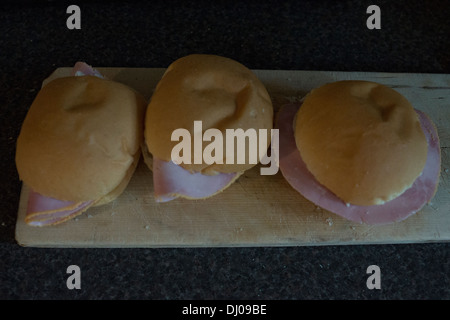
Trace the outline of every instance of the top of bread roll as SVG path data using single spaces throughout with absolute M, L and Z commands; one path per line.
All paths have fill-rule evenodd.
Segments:
M 190 132 L 192 145 L 194 140 L 194 121 L 202 121 L 203 132 L 210 128 L 219 129 L 223 135 L 223 141 L 225 146 L 225 130 L 242 128 L 244 131 L 250 128 L 257 129 L 268 129 L 267 149 L 270 143 L 270 130 L 273 125 L 273 109 L 271 100 L 265 87 L 252 71 L 243 65 L 231 59 L 214 55 L 200 54 L 194 54 L 178 59 L 170 65 L 155 89 L 147 109 L 145 125 L 145 139 L 149 152 L 160 159 L 170 161 L 173 147 L 177 145 L 180 141 L 171 141 L 171 136 L 173 131 L 180 128 L 186 129 Z M 213 164 L 209 165 L 203 161 L 199 164 L 194 164 L 194 151 L 192 147 L 190 164 L 179 164 L 184 168 L 192 172 L 198 172 L 211 175 L 221 172 L 227 173 L 244 171 L 256 165 L 250 163 L 238 164 L 235 159 L 234 164 Z M 205 141 L 203 145 L 203 149 L 210 143 Z M 246 155 L 249 155 L 247 146 Z
M 307 167 L 317 180 L 346 203 L 363 206 L 382 204 L 397 197 L 410 187 L 423 170 L 427 155 L 427 142 L 416 113 L 411 104 L 398 92 L 384 85 L 366 81 L 340 81 L 327 84 L 314 90 L 307 95 L 294 120 L 296 144 Z
M 130 175 L 130 166 L 135 165 L 136 156 L 140 150 L 140 143 L 143 138 L 143 118 L 147 101 L 138 93 L 122 84 L 92 76 L 58 78 L 50 82 L 41 89 L 31 106 L 23 123 L 17 142 L 16 163 L 20 179 L 34 190 L 45 196 L 68 201 L 84 201 L 98 199 L 116 190 L 122 189 L 121 182 Z

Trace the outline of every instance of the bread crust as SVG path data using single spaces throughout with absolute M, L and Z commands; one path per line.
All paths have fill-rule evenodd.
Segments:
M 273 126 L 273 109 L 270 97 L 265 87 L 252 71 L 241 64 L 231 59 L 214 55 L 194 54 L 179 59 L 171 64 L 157 86 L 148 105 L 145 122 L 145 139 L 149 153 L 165 161 L 171 161 L 171 151 L 180 141 L 171 141 L 171 136 L 173 131 L 180 128 L 188 130 L 192 138 L 194 137 L 194 121 L 202 121 L 203 132 L 210 128 L 216 128 L 222 132 L 225 146 L 225 135 L 226 129 L 256 129 L 266 129 L 268 134 L 266 150 L 270 144 L 270 130 Z M 236 158 L 233 164 L 226 164 L 224 159 L 224 164 L 208 164 L 203 161 L 199 164 L 194 164 L 194 151 L 192 147 L 190 164 L 181 164 L 182 167 L 192 172 L 200 172 L 207 174 L 227 173 L 244 171 L 256 165 L 248 162 L 248 151 L 245 164 L 237 164 Z M 209 142 L 203 142 L 202 152 Z
M 314 90 L 307 95 L 296 116 L 295 123 L 295 136 L 297 147 L 309 170 L 319 182 L 347 203 L 361 206 L 381 204 L 397 197 L 410 187 L 423 170 L 427 156 L 427 142 L 416 113 L 408 100 L 395 90 L 377 83 L 366 81 L 340 81 L 327 84 Z
M 20 179 L 34 190 L 45 196 L 68 201 L 85 201 L 102 198 L 115 190 L 130 174 L 130 167 L 135 166 L 135 160 L 140 152 L 140 144 L 143 139 L 143 118 L 147 102 L 139 93 L 122 84 L 92 76 L 58 78 L 48 83 L 38 94 L 31 106 L 23 123 L 17 142 L 16 163 Z

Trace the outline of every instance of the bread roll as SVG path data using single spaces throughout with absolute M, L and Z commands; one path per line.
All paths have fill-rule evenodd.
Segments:
M 186 129 L 190 132 L 192 144 L 190 164 L 179 164 L 184 168 L 192 172 L 199 172 L 210 175 L 243 171 L 255 166 L 248 161 L 248 150 L 246 150 L 247 160 L 245 164 L 237 164 L 236 158 L 233 164 L 227 164 L 224 157 L 224 164 L 208 164 L 203 161 L 199 164 L 194 164 L 194 121 L 202 121 L 203 132 L 210 128 L 217 128 L 223 133 L 224 148 L 226 129 L 255 129 L 258 134 L 258 129 L 267 129 L 268 136 L 266 150 L 270 143 L 270 130 L 273 126 L 273 108 L 268 92 L 256 75 L 243 65 L 231 59 L 213 55 L 194 54 L 179 59 L 171 64 L 157 86 L 149 104 L 146 115 L 145 139 L 148 150 L 153 156 L 166 161 L 170 161 L 172 150 L 180 141 L 171 141 L 171 136 L 173 131 L 180 128 Z M 211 142 L 203 142 L 203 149 Z
M 410 103 L 401 94 L 386 86 L 368 81 L 340 81 L 322 86 L 314 90 L 307 95 L 294 120 L 296 144 L 307 167 L 317 180 L 346 203 L 362 206 L 381 204 L 397 197 L 410 187 L 423 170 L 427 157 L 427 142 L 416 113 Z
M 113 199 L 122 192 L 131 177 L 140 155 L 140 144 L 143 138 L 143 119 L 146 103 L 142 96 L 130 88 L 122 84 L 92 76 L 57 78 L 43 87 L 32 104 L 25 119 L 17 142 L 16 163 L 20 178 L 27 185 L 40 194 L 57 199 L 76 202 L 101 199 L 98 203 L 102 204 Z

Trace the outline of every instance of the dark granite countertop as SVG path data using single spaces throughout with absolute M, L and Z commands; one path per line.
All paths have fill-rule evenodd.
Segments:
M 14 241 L 14 232 L 21 185 L 15 167 L 15 142 L 26 113 L 43 80 L 58 66 L 71 66 L 76 60 L 83 60 L 95 66 L 126 67 L 165 67 L 177 58 L 190 53 L 213 53 L 233 58 L 254 69 L 268 69 L 450 73 L 449 1 L 165 1 L 72 1 L 81 7 L 81 30 L 70 30 L 66 28 L 67 6 L 55 1 L 41 2 L 15 1 L 3 5 L 0 11 L 0 155 L 1 161 L 0 200 L 2 204 L 0 215 L 0 299 L 421 299 L 450 299 L 450 243 L 375 245 L 250 248 L 96 249 L 64 249 L 22 248 Z M 82 290 L 68 290 L 66 286 L 66 268 L 73 264 L 80 266 L 82 273 Z M 366 8 L 373 3 L 381 8 L 381 30 L 367 30 L 366 25 Z M 368 290 L 366 268 L 373 264 L 380 266 L 382 286 L 380 290 Z

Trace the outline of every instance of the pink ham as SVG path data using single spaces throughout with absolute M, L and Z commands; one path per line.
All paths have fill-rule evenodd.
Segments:
M 87 64 L 83 62 L 76 62 L 72 70 L 72 76 L 80 76 L 87 75 L 96 76 L 100 78 L 104 78 L 104 76 L 99 72 Z
M 67 201 L 63 201 L 43 196 L 32 190 L 30 190 L 28 202 L 27 214 L 25 220 L 29 225 L 36 226 L 40 226 L 51 225 L 64 222 L 85 211 L 94 204 L 94 201 L 80 202 L 79 203 Z
M 194 199 L 206 198 L 213 195 L 229 186 L 236 178 L 239 173 L 230 173 L 228 174 L 222 173 L 212 176 L 204 175 L 200 173 L 191 173 L 183 168 L 170 161 L 171 162 L 164 161 L 153 157 L 153 171 L 154 193 L 157 202 L 166 202 L 179 197 Z
M 417 212 L 432 199 L 436 191 L 439 178 L 441 157 L 438 134 L 433 123 L 423 112 L 416 110 L 423 130 L 428 142 L 428 151 L 426 164 L 422 173 L 416 180 L 413 185 L 400 196 L 382 205 L 364 206 L 347 205 L 330 191 L 318 182 L 308 170 L 300 155 L 295 142 L 293 127 L 294 118 L 299 106 L 298 104 L 284 105 L 278 115 L 277 125 L 280 135 L 280 170 L 289 184 L 306 198 L 320 207 L 355 222 L 373 225 L 387 224 L 403 220 Z
M 85 211 L 97 201 L 77 202 L 63 201 L 41 195 L 33 190 L 30 190 L 28 201 L 27 211 L 25 219 L 26 223 L 33 226 L 44 226 L 58 224 L 66 221 L 80 214 Z M 83 62 L 76 62 L 72 71 L 72 75 L 76 76 L 91 75 L 103 78 L 101 74 L 90 66 Z

